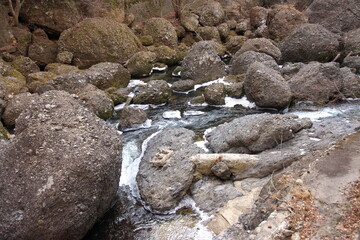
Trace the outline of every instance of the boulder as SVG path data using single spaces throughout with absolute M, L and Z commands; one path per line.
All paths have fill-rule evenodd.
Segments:
M 33 103 L 38 98 L 38 94 L 23 93 L 22 93 L 15 95 L 7 104 L 4 112 L 2 115 L 2 119 L 5 125 L 9 127 L 14 127 L 16 119 L 18 118 L 22 111 L 23 111 L 29 107 L 31 103 Z
M 249 39 L 245 42 L 237 53 L 241 54 L 248 51 L 252 51 L 264 53 L 271 56 L 272 57 L 277 61 L 279 61 L 281 57 L 281 53 L 280 49 L 276 46 L 274 42 L 268 39 L 264 38 L 255 38 L 253 39 Z
M 270 56 L 264 53 L 252 51 L 249 51 L 242 53 L 239 50 L 233 57 L 230 62 L 231 66 L 230 72 L 235 75 L 238 74 L 245 74 L 252 63 L 257 62 L 263 63 L 266 66 L 273 69 L 278 70 L 279 68 L 277 62 Z
M 313 125 L 310 120 L 305 118 L 301 119 L 294 115 L 266 114 L 255 114 L 238 118 L 228 123 L 221 124 L 212 131 L 206 135 L 210 148 L 216 153 L 257 153 L 274 147 L 294 137 L 294 134 L 304 128 L 309 128 Z
M 250 11 L 250 24 L 252 28 L 252 29 L 256 29 L 259 28 L 259 27 L 267 24 L 268 15 L 269 13 L 269 9 L 263 7 L 257 6 L 255 7 L 253 7 Z
M 319 24 L 323 26 L 332 32 L 339 34 L 355 29 L 360 27 L 360 6 L 358 0 L 344 0 L 340 2 L 336 0 L 314 0 L 310 6 L 306 9 L 305 13 L 309 18 L 309 23 Z
M 332 63 L 310 63 L 301 68 L 299 72 L 291 78 L 288 82 L 295 100 L 306 101 L 313 101 L 320 104 L 323 104 L 335 99 L 346 97 L 353 97 L 359 95 L 359 77 L 349 71 L 351 69 L 340 69 L 338 63 Z
M 64 64 L 71 64 L 73 59 L 73 53 L 66 51 L 62 51 L 58 53 L 56 58 L 56 62 Z
M 217 54 L 212 44 L 206 41 L 202 41 L 195 44 L 191 49 L 188 55 L 184 59 L 182 63 L 182 68 L 181 75 L 182 79 L 192 79 L 197 83 L 201 83 L 216 79 L 225 75 L 225 64 L 220 58 Z
M 123 62 L 127 60 L 135 53 L 139 51 L 142 47 L 141 43 L 132 31 L 124 24 L 120 24 L 116 21 L 111 19 L 97 18 L 90 18 L 84 20 L 75 26 L 62 32 L 58 42 L 60 51 L 67 51 L 73 53 L 73 63 L 80 68 L 86 68 L 100 62 Z
M 11 45 L 13 43 L 14 39 L 11 35 L 10 28 L 8 24 L 8 13 L 7 15 L 8 10 L 5 6 L 1 5 L 0 14 L 0 21 L 2 25 L 0 29 L 0 48 Z
M 190 193 L 196 204 L 200 209 L 206 212 L 217 210 L 224 206 L 228 201 L 243 195 L 234 185 L 231 181 L 224 182 L 216 179 L 203 179 L 196 182 L 192 187 Z
M 360 55 L 360 28 L 357 28 L 357 29 L 347 32 L 344 36 L 344 54 L 347 55 L 351 53 L 354 55 Z
M 246 35 L 245 33 L 250 30 L 251 30 L 250 22 L 249 19 L 244 19 L 246 20 L 243 20 L 236 24 L 235 31 L 238 35 Z
M 31 46 L 32 39 L 32 35 L 29 29 L 28 29 L 21 26 L 17 27 L 13 27 L 11 30 L 12 33 L 16 40 L 16 45 L 17 51 L 20 55 L 27 56 L 28 56 L 28 51 L 30 44 Z
M 226 85 L 225 88 L 226 94 L 230 97 L 237 98 L 241 98 L 244 94 L 243 85 L 244 87 L 244 82 L 236 82 L 229 85 Z
M 226 41 L 225 46 L 228 52 L 232 53 L 230 54 L 235 54 L 243 45 L 247 40 L 247 37 L 243 36 L 233 36 Z
M 223 23 L 219 25 L 218 24 L 217 29 L 220 35 L 221 40 L 225 40 L 228 36 L 230 32 L 230 29 L 227 23 Z
M 145 22 L 145 24 L 143 28 L 143 35 L 148 35 L 152 37 L 154 41 L 154 45 L 158 46 L 160 45 L 164 45 L 168 46 L 172 48 L 176 47 L 178 43 L 176 31 L 174 26 L 167 20 L 163 18 L 151 18 Z
M 206 26 L 215 26 L 223 22 L 225 17 L 225 13 L 223 8 L 219 2 L 212 0 L 208 0 L 202 5 L 201 9 L 198 9 L 199 21 L 201 25 Z
M 59 75 L 52 72 L 43 71 L 45 72 L 37 72 L 29 74 L 26 79 L 27 84 L 32 84 L 30 83 L 37 82 L 46 83 L 53 79 L 54 78 L 58 76 Z
M 182 128 L 167 128 L 154 135 L 148 143 L 145 153 L 140 163 L 139 172 L 137 176 L 137 181 L 141 197 L 150 208 L 157 211 L 166 211 L 174 208 L 186 193 L 192 184 L 195 167 L 193 163 L 189 160 L 190 156 L 199 153 L 201 150 L 194 145 L 195 133 L 189 130 Z M 167 160 L 160 165 L 153 164 L 161 161 L 165 156 Z M 164 151 L 171 154 L 163 155 Z
M 45 71 L 53 73 L 59 75 L 65 75 L 74 72 L 81 72 L 76 66 L 68 65 L 69 64 L 55 63 L 50 63 L 52 64 L 48 64 L 45 68 Z
M 182 58 L 181 54 L 177 51 L 167 46 L 161 45 L 163 46 L 156 47 L 154 51 L 156 54 L 156 61 L 160 63 L 163 63 L 170 66 L 178 64 L 182 59 Z
M 193 80 L 181 80 L 174 82 L 171 87 L 173 89 L 171 90 L 182 92 L 188 91 L 194 89 L 195 83 Z
M 133 99 L 133 103 L 138 104 L 159 104 L 166 103 L 171 95 L 171 90 L 167 82 L 163 80 L 152 80 L 146 84 L 146 86 L 137 93 L 136 94 Z
M 345 58 L 341 66 L 343 67 L 347 67 L 353 69 L 355 73 L 360 74 L 360 56 L 349 56 Z
M 259 158 L 255 156 L 246 154 L 238 154 L 223 153 L 219 154 L 198 154 L 191 157 L 190 159 L 196 166 L 196 171 L 201 174 L 205 176 L 211 176 L 216 175 L 213 170 L 213 168 L 216 164 L 221 163 L 225 164 L 229 170 L 232 176 L 238 175 L 244 172 L 258 162 Z
M 182 15 L 180 20 L 182 25 L 186 30 L 191 32 L 195 32 L 199 26 L 199 17 L 197 14 L 190 12 L 184 12 Z
M 129 128 L 134 126 L 135 125 L 144 123 L 147 119 L 147 115 L 145 111 L 141 109 L 132 107 L 131 106 L 127 106 L 123 108 L 120 113 L 120 124 L 121 128 Z
M 280 44 L 280 48 L 282 53 L 282 62 L 306 62 L 315 61 L 326 62 L 332 60 L 336 56 L 339 49 L 339 45 L 338 36 L 332 33 L 320 25 L 316 24 L 303 24 L 296 28 L 289 36 L 282 40 Z
M 221 42 L 221 40 L 219 32 L 217 28 L 215 27 L 206 26 L 204 27 L 199 27 L 197 31 L 197 33 L 199 37 L 199 39 L 203 41 L 210 40 L 214 40 L 220 42 Z
M 40 68 L 38 66 L 34 61 L 27 57 L 21 56 L 17 56 L 14 61 L 11 62 L 11 66 L 18 71 L 24 76 L 26 77 L 30 74 L 33 73 L 40 72 Z
M 32 36 L 33 41 L 29 48 L 28 52 L 28 56 L 40 66 L 44 68 L 47 64 L 55 62 L 58 52 L 58 46 L 56 42 L 48 39 L 47 35 L 46 34 L 43 30 L 39 29 L 38 29 L 33 32 L 33 38 Z
M 206 89 L 205 90 L 204 93 L 205 100 L 208 104 L 213 105 L 224 105 L 225 103 L 225 85 L 222 83 L 214 83 L 204 88 Z
M 272 39 L 276 41 L 280 41 L 292 33 L 292 32 L 297 26 L 302 24 L 307 23 L 307 18 L 305 14 L 297 10 L 294 6 L 288 5 L 277 5 L 269 12 L 268 25 L 268 30 L 270 34 Z
M 13 68 L 7 63 L 0 59 L 0 98 L 6 98 L 10 95 L 25 92 L 27 91 L 26 84 L 26 80 L 24 76 L 18 71 Z
M 259 62 L 254 62 L 249 68 L 246 74 L 244 85 L 245 94 L 249 100 L 255 102 L 256 105 L 260 107 L 269 108 L 283 109 L 287 107 L 290 103 L 292 95 L 289 85 L 281 75 L 278 71 L 272 69 Z
M 90 85 L 84 89 L 79 93 L 79 99 L 84 102 L 83 103 L 85 107 L 94 113 L 100 118 L 103 119 L 107 119 L 111 117 L 114 110 L 114 104 L 112 100 L 105 92 Z
M 148 76 L 151 74 L 156 58 L 156 54 L 152 52 L 146 51 L 142 51 L 135 53 L 128 61 L 126 66 L 132 77 L 141 77 Z
M 280 70 L 281 73 L 284 79 L 287 81 L 293 77 L 293 76 L 299 72 L 301 68 L 305 66 L 306 64 L 299 62 L 300 63 L 295 63 L 285 64 Z
M 0 219 L 2 223 L 0 227 L 0 235 L 6 239 L 63 239 L 82 239 L 95 222 L 109 210 L 118 190 L 121 165 L 121 138 L 115 129 L 101 120 L 81 106 L 78 102 L 67 93 L 60 91 L 51 91 L 43 94 L 20 115 L 16 122 L 15 136 L 13 140 L 1 148 L 0 153 L 0 179 L 3 196 L 0 200 L 2 212 Z

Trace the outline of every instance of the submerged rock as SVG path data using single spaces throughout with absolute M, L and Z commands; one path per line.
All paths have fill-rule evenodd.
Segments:
M 17 120 L 14 140 L 1 147 L 0 154 L 0 179 L 3 196 L 0 200 L 2 212 L 0 219 L 2 223 L 0 227 L 0 235 L 6 239 L 82 239 L 86 233 L 93 225 L 110 207 L 118 188 L 121 164 L 121 139 L 115 129 L 105 123 L 83 107 L 73 98 L 68 94 L 62 91 L 51 91 L 43 94 L 23 112 Z
M 228 123 L 222 124 L 215 128 L 213 131 L 206 135 L 209 142 L 209 147 L 216 153 L 257 153 L 274 147 L 281 143 L 286 141 L 294 137 L 294 134 L 304 128 L 309 128 L 313 125 L 309 119 L 301 119 L 294 115 L 264 114 L 255 114 L 238 118 Z
M 153 210 L 160 211 L 166 211 L 174 208 L 186 193 L 192 184 L 195 167 L 193 163 L 189 160 L 190 156 L 200 152 L 200 149 L 195 146 L 194 141 L 195 135 L 192 131 L 182 128 L 167 128 L 159 133 L 149 142 L 143 158 L 140 164 L 139 171 L 137 177 L 137 181 L 141 197 Z M 163 156 L 159 153 L 166 150 L 168 152 L 173 152 L 169 158 L 159 165 L 153 163 L 161 161 L 157 158 Z

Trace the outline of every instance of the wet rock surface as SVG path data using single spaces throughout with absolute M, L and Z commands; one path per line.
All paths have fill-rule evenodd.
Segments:
M 1 149 L 1 188 L 4 195 L 0 201 L 2 208 L 0 233 L 7 239 L 81 239 L 97 220 L 109 209 L 117 191 L 121 164 L 121 139 L 117 132 L 111 127 L 84 108 L 67 93 L 59 91 L 52 91 L 42 95 L 21 114 L 16 123 L 16 137 Z

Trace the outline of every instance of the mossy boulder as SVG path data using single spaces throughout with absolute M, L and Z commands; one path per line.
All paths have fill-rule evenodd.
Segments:
M 164 46 L 160 46 L 155 49 L 156 57 L 156 61 L 168 65 L 174 65 L 179 63 L 183 58 L 183 54 L 180 52 L 170 48 L 171 47 Z
M 94 64 L 101 62 L 123 62 L 127 60 L 135 53 L 139 51 L 142 47 L 141 42 L 129 28 L 129 27 L 114 20 L 101 18 L 89 18 L 91 19 L 86 19 L 75 26 L 63 32 L 62 33 L 58 42 L 61 51 L 68 51 L 74 54 L 73 63 L 80 68 L 87 68 Z
M 13 40 L 9 30 L 10 30 L 7 19 L 7 9 L 2 5 L 1 4 L 0 11 L 0 20 L 1 24 L 0 31 L 0 47 L 3 47 L 12 44 Z
M 44 68 L 47 64 L 55 62 L 58 52 L 58 46 L 56 42 L 48 39 L 48 37 L 44 31 L 40 29 L 35 30 L 32 35 L 33 42 L 29 48 L 28 52 L 28 56 L 40 66 Z
M 155 45 L 165 45 L 171 47 L 176 47 L 178 43 L 178 40 L 176 30 L 174 26 L 167 20 L 163 18 L 151 18 L 146 22 L 144 27 L 143 30 L 143 35 L 148 35 L 152 37 Z
M 21 56 L 16 57 L 14 61 L 11 62 L 11 66 L 15 69 L 21 73 L 26 77 L 30 74 L 33 73 L 40 72 L 40 68 L 38 66 L 34 61 L 27 57 Z
M 33 82 L 38 81 L 44 83 L 48 82 L 54 78 L 58 76 L 59 75 L 52 72 L 48 72 L 44 71 L 46 72 L 40 72 L 29 74 L 26 79 L 27 84 L 29 84 Z
M 28 55 L 28 49 L 31 44 L 32 39 L 32 35 L 29 29 L 22 27 L 24 26 L 19 27 L 21 26 L 17 27 L 13 27 L 11 30 L 11 34 L 12 33 L 16 40 L 17 53 L 26 56 Z
M 80 100 L 84 101 L 84 104 L 86 108 L 93 112 L 99 117 L 103 119 L 107 119 L 111 117 L 114 110 L 114 104 L 112 100 L 105 92 L 90 85 L 89 84 L 90 87 L 85 88 L 84 91 L 79 94 L 79 96 Z
M 133 100 L 134 104 L 162 104 L 167 102 L 171 95 L 171 89 L 166 81 L 162 80 L 152 80 L 142 89 L 135 96 Z
M 127 64 L 127 68 L 133 77 L 142 77 L 150 75 L 156 59 L 156 54 L 152 52 L 148 51 L 142 51 L 133 55 L 130 59 Z
M 9 139 L 9 135 L 10 135 L 6 128 L 5 128 L 1 122 L 0 123 L 0 140 L 7 140 Z
M 13 68 L 7 63 L 0 59 L 0 97 L 5 97 L 5 98 L 12 94 L 16 94 L 27 91 L 26 84 L 26 80 L 24 76 L 18 71 Z
M 65 64 L 57 63 L 50 63 L 52 64 L 48 64 L 45 68 L 45 71 L 53 73 L 59 75 L 64 75 L 73 72 L 78 72 L 82 71 L 80 70 L 75 66 Z

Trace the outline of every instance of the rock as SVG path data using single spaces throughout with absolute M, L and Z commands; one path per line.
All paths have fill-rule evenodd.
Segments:
M 306 64 L 298 62 L 300 63 L 293 63 L 284 65 L 280 70 L 281 73 L 285 80 L 287 81 L 293 77 L 293 76 L 299 72 L 301 68 L 305 66 L 305 65 Z
M 212 45 L 216 52 L 218 56 L 223 56 L 227 54 L 226 49 L 222 44 L 216 41 L 212 40 L 210 41 L 206 41 L 208 42 Z
M 170 66 L 178 64 L 182 59 L 182 58 L 178 52 L 176 50 L 172 49 L 167 46 L 160 46 L 156 48 L 155 49 L 156 57 L 156 61 Z
M 111 98 L 103 91 L 99 89 L 93 88 L 95 87 L 90 87 L 90 89 L 86 88 L 79 93 L 79 99 L 83 101 L 84 101 L 84 106 L 91 111 L 96 114 L 99 118 L 103 119 L 107 119 L 111 117 L 114 110 L 114 104 Z
M 227 153 L 227 154 L 221 153 L 223 154 L 198 154 L 191 157 L 190 159 L 196 166 L 196 171 L 201 174 L 205 176 L 214 176 L 213 168 L 216 164 L 221 163 L 225 164 L 229 170 L 232 176 L 238 175 L 244 172 L 248 169 L 255 165 L 259 160 L 259 158 L 255 156 L 246 154 L 231 154 Z
M 177 36 L 175 28 L 169 21 L 163 18 L 152 18 L 148 20 L 147 20 L 143 28 L 143 35 L 147 35 L 152 36 L 152 37 L 154 41 L 154 45 L 158 46 L 160 45 L 164 45 L 168 46 L 172 48 L 176 47 L 178 42 L 177 40 Z
M 244 83 L 242 82 L 236 82 L 229 85 L 226 85 L 225 88 L 226 94 L 230 97 L 236 98 L 240 98 L 244 95 L 244 91 L 243 89 Z
M 185 92 L 194 89 L 195 83 L 193 80 L 181 80 L 174 82 L 171 87 L 173 91 Z
M 347 67 L 355 70 L 353 71 L 358 74 L 360 73 L 360 56 L 349 56 L 345 58 L 341 66 L 343 67 Z
M 48 64 L 45 68 L 45 71 L 53 73 L 59 75 L 65 75 L 73 72 L 76 73 L 76 72 L 80 73 L 81 71 L 75 66 L 59 63 L 50 63 L 52 64 Z
M 111 98 L 114 103 L 114 105 L 117 105 L 126 102 L 127 98 L 128 100 L 128 94 L 132 91 L 126 88 L 118 88 L 120 89 L 112 88 L 108 88 L 106 91 L 106 92 L 110 98 Z
M 166 103 L 171 95 L 171 90 L 167 82 L 163 80 L 150 80 L 152 81 L 148 82 L 146 86 L 142 89 L 134 96 L 133 101 L 136 104 L 159 104 Z
M 268 30 L 270 34 L 272 39 L 276 41 L 280 41 L 291 34 L 294 29 L 299 25 L 307 23 L 307 18 L 305 14 L 295 9 L 295 7 L 287 5 L 276 5 L 274 9 L 269 12 L 268 26 Z
M 274 42 L 268 39 L 264 38 L 256 38 L 252 39 L 249 39 L 243 44 L 241 48 L 237 53 L 241 54 L 248 51 L 252 51 L 264 53 L 271 56 L 272 57 L 277 61 L 279 61 L 281 57 L 281 53 L 280 49 L 276 46 Z
M 8 140 L 10 135 L 6 128 L 3 126 L 2 122 L 0 122 L 0 141 L 3 140 Z
M 25 77 L 32 73 L 40 72 L 40 69 L 36 63 L 29 58 L 19 55 L 21 56 L 17 56 L 13 62 L 11 62 L 11 66 L 18 71 Z
M 191 79 L 198 83 L 203 83 L 212 80 L 216 79 L 225 75 L 225 65 L 217 54 L 212 44 L 208 42 L 202 41 L 195 44 L 192 48 L 189 53 L 184 59 L 182 63 L 182 68 L 181 75 L 182 79 Z
M 65 75 L 58 76 L 52 79 L 51 85 L 52 85 L 54 89 L 59 90 L 65 91 L 71 94 L 77 94 L 83 90 L 89 83 L 84 79 L 84 74 L 82 73 L 77 73 L 73 72 Z
M 245 74 L 252 63 L 257 62 L 263 63 L 264 65 L 268 67 L 276 70 L 279 69 L 278 65 L 274 59 L 270 56 L 264 53 L 251 51 L 247 51 L 243 53 L 242 54 L 239 50 L 233 57 L 230 62 L 231 66 L 230 70 L 231 74 Z
M 259 27 L 267 24 L 268 15 L 269 13 L 269 9 L 263 7 L 257 6 L 255 7 L 253 7 L 250 12 L 250 24 L 253 29 L 255 29 L 259 28 Z
M 224 105 L 225 103 L 225 85 L 222 83 L 214 83 L 206 87 L 204 93 L 205 101 L 211 105 Z
M 296 133 L 302 129 L 311 127 L 311 121 L 308 119 L 300 119 L 294 115 L 264 114 L 255 114 L 238 118 L 228 123 L 222 124 L 215 128 L 213 131 L 206 135 L 207 140 L 209 141 L 210 147 L 215 153 L 257 153 L 274 147 L 281 143 L 293 138 L 295 133 Z
M 209 179 L 202 179 L 195 183 L 192 187 L 190 192 L 197 206 L 203 211 L 208 212 L 216 210 L 224 206 L 229 200 L 242 196 L 242 193 L 235 188 L 232 182 L 224 182 L 219 180 Z
M 1 5 L 0 14 L 0 22 L 2 23 L 2 27 L 0 29 L 0 48 L 8 46 L 10 46 L 14 41 L 15 40 L 11 34 L 10 28 L 8 22 L 8 13 L 7 15 L 8 9 L 3 5 Z M 12 51 L 14 50 L 13 48 Z
M 38 95 L 36 94 L 25 93 L 22 93 L 15 95 L 7 104 L 4 112 L 2 116 L 2 119 L 5 125 L 9 127 L 14 127 L 16 119 L 18 118 L 22 111 L 23 111 L 29 107 L 31 103 L 32 103 L 37 100 Z
M 0 200 L 0 205 L 2 209 L 0 235 L 6 239 L 82 239 L 95 222 L 109 210 L 118 190 L 121 165 L 121 139 L 116 130 L 85 109 L 67 93 L 60 91 L 51 91 L 43 94 L 20 115 L 16 122 L 15 136 L 13 140 L 1 148 L 0 159 L 1 170 L 0 177 L 3 196 Z
M 306 9 L 305 13 L 309 18 L 309 23 L 319 24 L 323 26 L 332 32 L 337 34 L 341 34 L 341 32 L 346 32 L 360 27 L 360 18 L 359 16 L 360 12 L 360 8 L 359 4 L 357 0 L 346 0 L 339 2 L 335 0 L 314 0 L 312 4 Z
M 28 88 L 31 93 L 38 93 L 42 92 L 39 90 L 42 89 L 44 86 L 49 84 L 52 79 L 58 76 L 57 74 L 50 72 L 39 72 L 35 73 L 29 74 L 26 80 Z
M 120 117 L 120 124 L 121 128 L 129 128 L 133 126 L 133 125 L 140 124 L 144 123 L 147 119 L 147 115 L 145 111 L 141 109 L 132 107 L 130 106 L 126 106 L 121 110 Z
M 313 101 L 320 104 L 323 104 L 338 98 L 342 98 L 352 92 L 350 95 L 355 96 L 359 93 L 359 83 L 359 78 L 350 72 L 350 70 L 346 73 L 340 69 L 337 63 L 327 63 L 323 64 L 319 63 L 310 63 L 301 68 L 299 72 L 288 81 L 292 92 L 295 99 L 299 101 Z
M 219 32 L 217 28 L 215 27 L 205 26 L 207 27 L 199 27 L 197 31 L 198 36 L 199 36 L 201 41 L 212 40 L 216 41 L 221 42 L 221 40 Z
M 22 93 L 27 91 L 25 77 L 18 71 L 13 68 L 8 64 L 1 59 L 0 60 L 0 98 L 8 98 L 9 95 Z
M 150 46 L 154 44 L 154 40 L 152 36 L 148 35 L 144 35 L 140 37 L 140 42 L 141 40 L 142 45 L 146 46 Z
M 212 0 L 210 0 L 205 2 L 205 3 L 202 7 L 200 12 L 199 13 L 200 18 L 199 19 L 200 24 L 204 26 L 215 26 L 223 22 L 225 17 L 225 13 L 220 3 L 216 1 Z
M 72 52 L 64 51 L 63 51 L 58 53 L 56 58 L 56 62 L 64 64 L 71 64 L 73 59 L 73 54 Z
M 190 104 L 196 104 L 194 105 L 198 104 L 202 104 L 205 103 L 205 99 L 203 95 L 195 97 L 190 100 Z
M 304 62 L 315 61 L 326 62 L 332 60 L 337 54 L 339 46 L 338 36 L 332 33 L 320 25 L 316 24 L 304 24 L 297 27 L 289 36 L 282 40 L 283 41 L 279 44 L 282 54 L 282 62 Z
M 33 42 L 30 46 L 28 52 L 28 56 L 40 66 L 44 68 L 47 64 L 55 62 L 58 52 L 58 47 L 57 43 L 48 39 L 46 34 L 43 30 L 39 29 L 38 29 L 33 32 Z
M 100 89 L 104 90 L 111 87 L 119 88 L 123 88 L 127 86 L 129 82 L 131 77 L 129 71 L 122 66 L 121 64 L 117 63 L 106 62 L 102 62 L 92 66 L 83 73 L 84 77 L 87 81 L 89 83 L 94 85 Z
M 214 175 L 223 180 L 229 180 L 231 176 L 231 172 L 228 166 L 223 162 L 218 162 L 211 168 L 211 172 L 212 171 Z
M 195 146 L 194 141 L 195 135 L 192 131 L 182 128 L 168 128 L 163 130 L 153 137 L 149 142 L 143 158 L 140 163 L 139 172 L 137 176 L 137 181 L 141 197 L 153 210 L 160 211 L 166 211 L 174 208 L 186 193 L 190 187 L 193 180 L 194 168 L 194 164 L 189 161 L 189 157 L 197 153 L 201 150 Z M 155 166 L 153 165 L 156 155 L 158 158 L 161 151 L 171 151 L 173 152 L 172 156 L 167 160 L 165 165 L 161 166 Z
M 176 26 L 175 28 L 177 35 L 178 38 L 182 38 L 185 37 L 186 31 L 184 27 L 180 25 Z
M 360 28 L 353 30 L 346 33 L 344 37 L 344 54 L 347 55 L 350 53 L 351 53 L 354 55 L 360 55 Z
M 141 77 L 148 76 L 151 74 L 156 58 L 156 54 L 152 52 L 146 51 L 142 51 L 134 54 L 129 60 L 126 66 L 130 73 L 132 77 Z
M 187 31 L 194 32 L 195 32 L 199 26 L 199 16 L 194 13 L 190 12 L 184 12 L 181 17 L 180 22 L 181 20 L 181 24 Z
M 233 36 L 228 41 L 227 40 L 225 45 L 227 50 L 228 51 L 232 54 L 235 54 L 243 45 L 247 40 L 247 37 L 241 36 Z
M 223 23 L 219 25 L 218 24 L 217 28 L 220 35 L 221 40 L 225 40 L 228 36 L 230 31 L 230 29 L 227 23 Z
M 25 28 L 18 26 L 20 27 L 14 27 L 11 29 L 11 33 L 12 33 L 16 40 L 16 44 L 17 52 L 22 55 L 24 56 L 28 56 L 28 51 L 30 44 L 31 46 L 32 39 L 32 35 L 29 29 Z
M 58 42 L 60 50 L 60 52 L 65 51 L 73 53 L 73 63 L 80 68 L 86 68 L 100 62 L 123 62 L 129 59 L 132 55 L 140 50 L 142 46 L 139 40 L 127 26 L 114 20 L 101 18 L 91 18 L 84 20 L 75 26 L 62 32 Z
M 236 25 L 235 32 L 240 35 L 245 35 L 245 32 L 251 29 L 250 23 L 248 19 L 244 20 L 240 22 Z
M 292 93 L 288 83 L 284 79 L 279 72 L 272 69 L 259 62 L 254 62 L 249 68 L 246 74 L 244 85 L 245 94 L 249 100 L 255 102 L 256 105 L 260 107 L 282 109 L 286 108 L 290 104 Z

